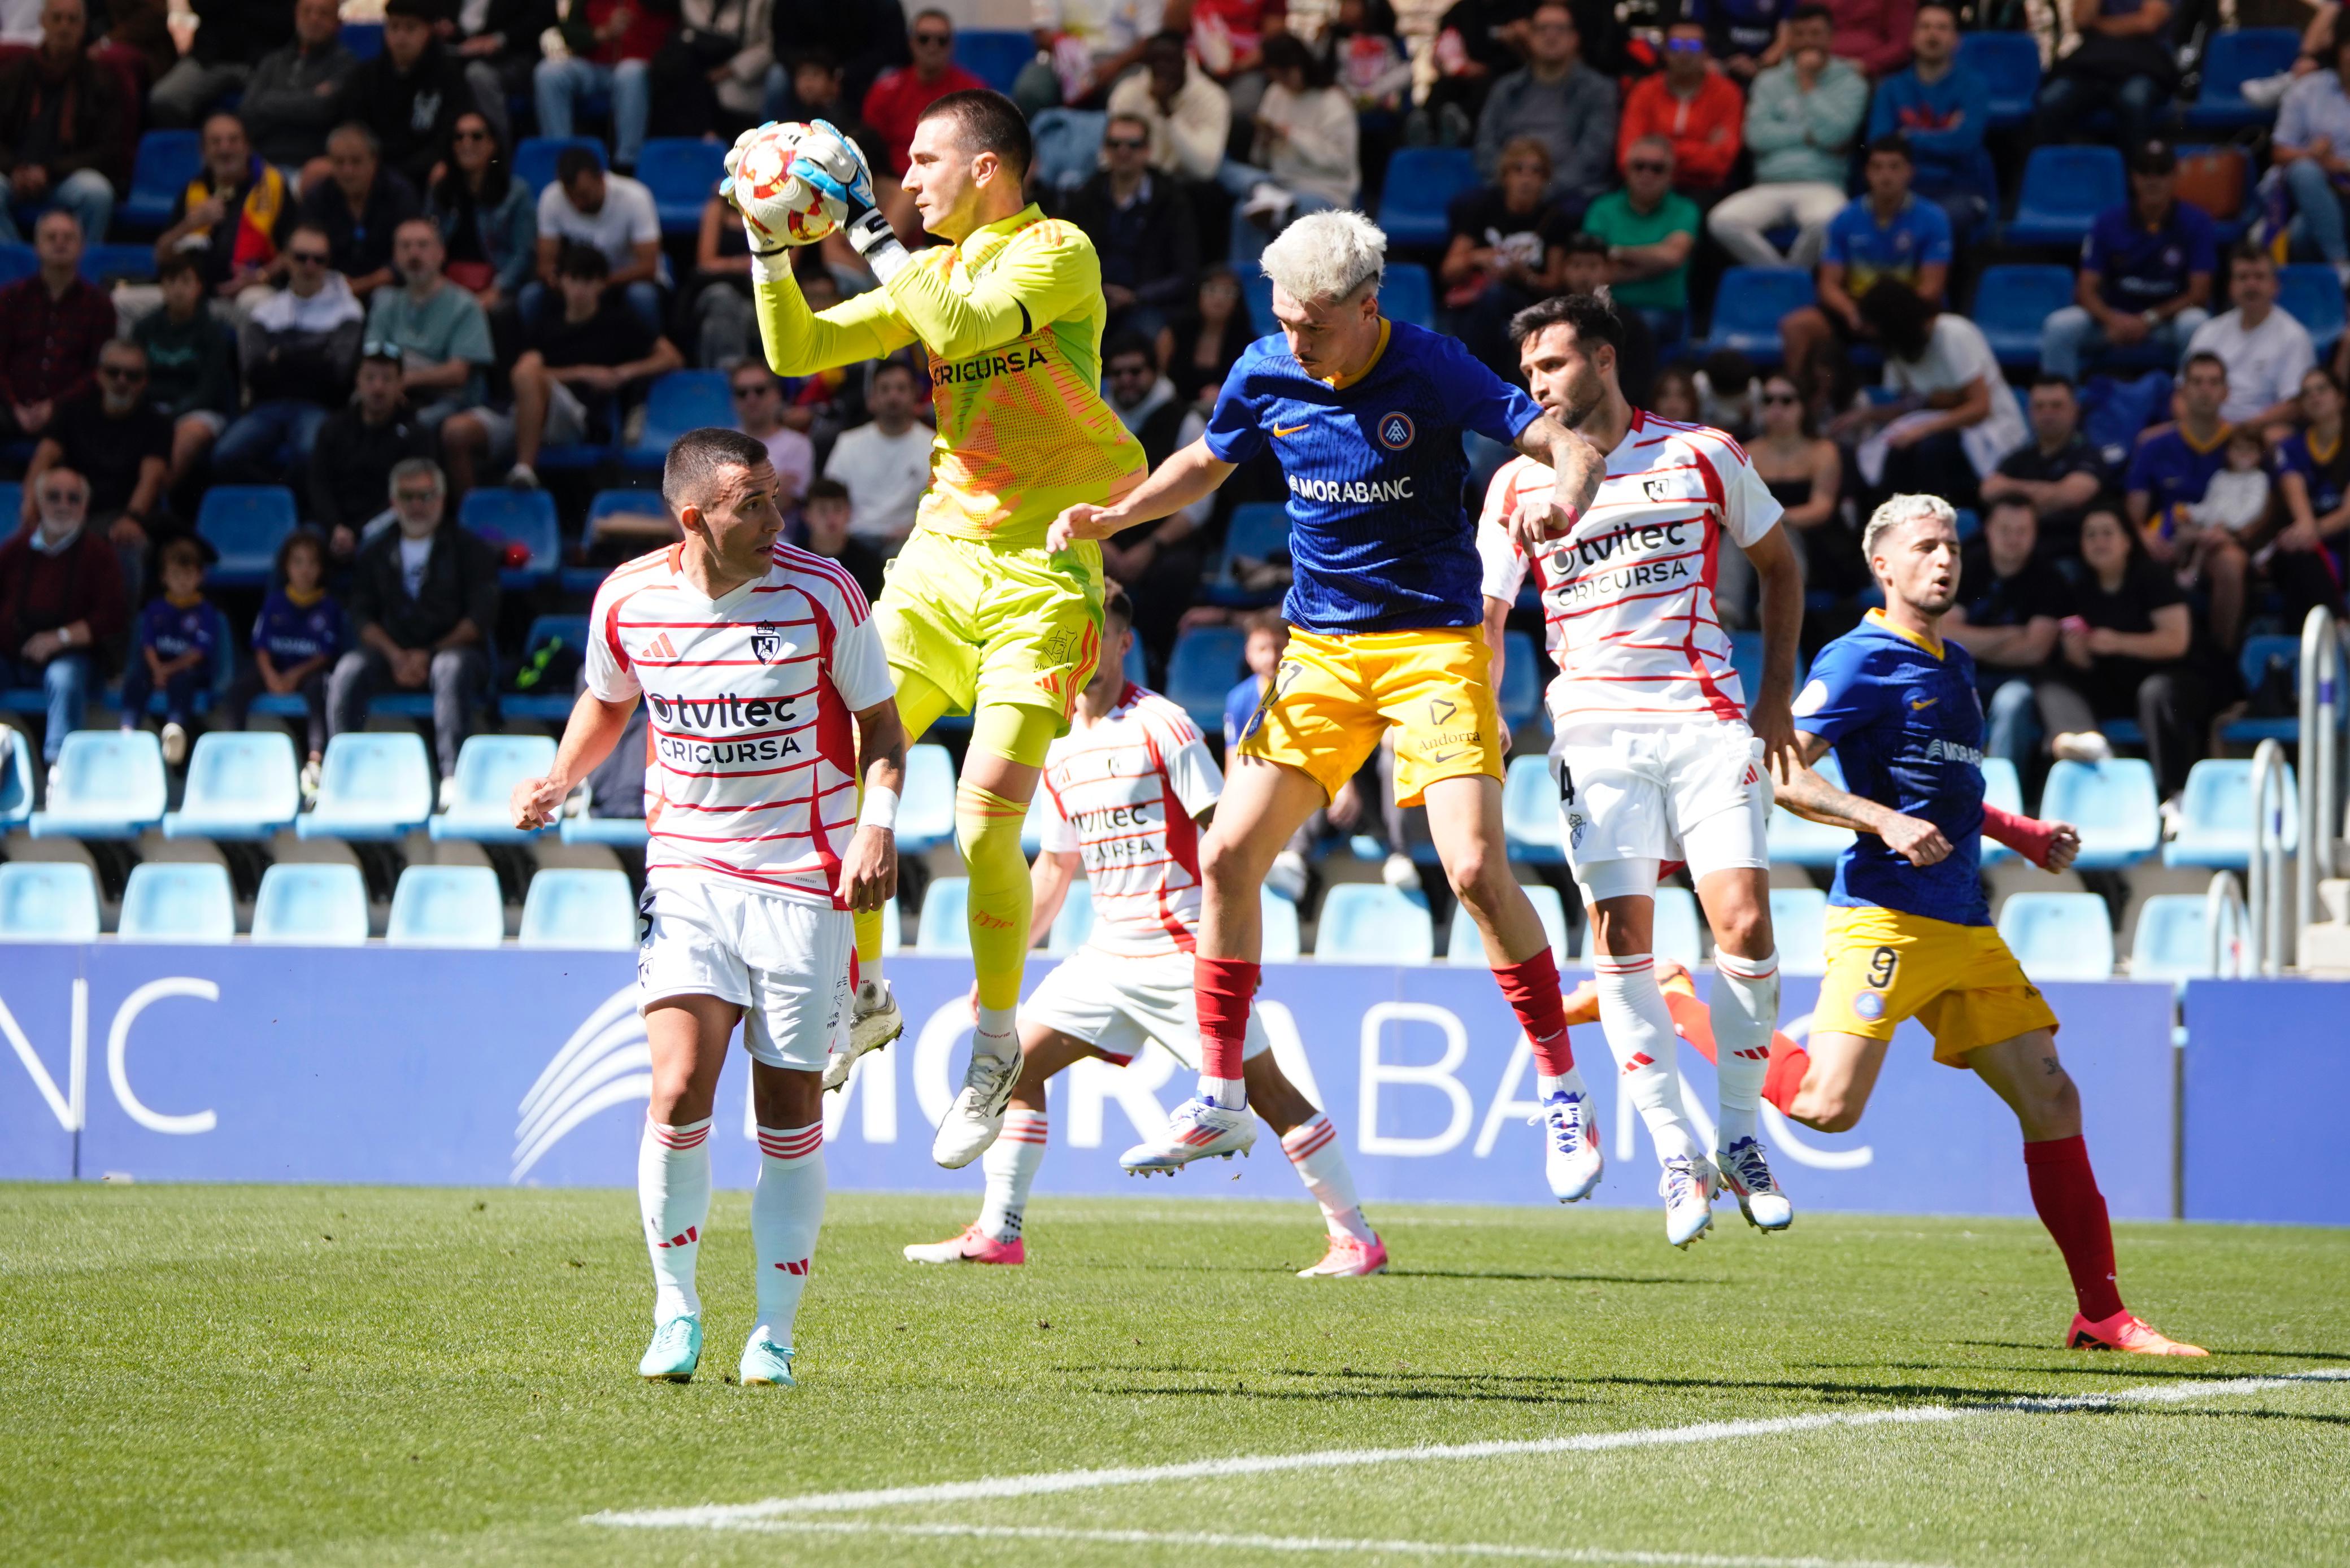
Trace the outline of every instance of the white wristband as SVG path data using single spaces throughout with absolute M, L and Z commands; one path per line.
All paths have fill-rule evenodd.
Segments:
M 865 793 L 858 822 L 859 827 L 875 827 L 893 833 L 899 798 L 896 791 L 879 786 L 868 786 Z

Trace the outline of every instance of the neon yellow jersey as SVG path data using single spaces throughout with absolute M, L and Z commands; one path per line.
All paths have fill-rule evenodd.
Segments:
M 1100 396 L 1100 346 L 1106 316 L 1097 254 L 1084 233 L 1030 206 L 1012 217 L 981 228 L 958 244 L 920 250 L 886 285 L 816 316 L 789 275 L 754 283 L 758 316 L 769 365 L 780 375 L 798 375 L 882 356 L 919 340 L 928 351 L 938 428 L 931 486 L 920 504 L 917 524 L 951 535 L 1012 545 L 1040 545 L 1052 520 L 1070 504 L 1114 502 L 1139 483 L 1147 470 L 1140 444 Z

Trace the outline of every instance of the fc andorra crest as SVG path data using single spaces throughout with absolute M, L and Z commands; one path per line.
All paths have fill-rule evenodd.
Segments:
M 1388 450 L 1399 452 L 1409 447 L 1414 439 L 1416 432 L 1414 422 L 1407 413 L 1397 411 L 1383 416 L 1378 421 L 1376 433 L 1379 443 Z
M 749 646 L 753 654 L 763 665 L 775 663 L 785 651 L 785 644 L 781 630 L 772 624 L 763 623 L 752 628 Z

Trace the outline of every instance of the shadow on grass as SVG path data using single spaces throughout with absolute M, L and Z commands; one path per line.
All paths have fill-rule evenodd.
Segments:
M 1379 1403 L 1432 1402 L 1474 1405 L 1506 1403 L 1547 1407 L 1587 1406 L 1597 1402 L 1584 1397 L 1502 1390 L 1476 1391 L 1451 1388 L 1258 1387 L 1239 1384 L 1227 1386 L 1098 1384 L 1087 1390 L 1097 1395 L 1127 1397 L 1144 1396 L 1208 1397 L 1280 1402 L 1347 1400 Z
M 1422 1278 L 1539 1282 L 1604 1283 L 1632 1285 L 1697 1285 L 1730 1283 L 1729 1280 L 1700 1276 L 1637 1276 L 1556 1272 L 1515 1272 L 1500 1270 L 1408 1268 L 1390 1268 L 1386 1272 L 1389 1278 Z
M 2206 1345 L 2213 1356 L 2240 1356 L 2282 1360 L 2350 1363 L 2350 1354 L 2323 1351 L 2256 1349 Z M 1962 1340 L 1950 1342 L 1962 1347 L 2033 1351 L 2062 1355 L 2077 1355 L 2064 1346 L 2041 1343 Z M 2143 1368 L 2150 1371 L 2163 1357 L 2123 1356 L 2097 1366 L 2084 1366 L 2078 1370 L 2107 1372 L 2109 1376 L 2120 1368 Z M 2210 1376 L 2239 1376 L 2242 1374 L 2207 1372 L 2178 1375 Z

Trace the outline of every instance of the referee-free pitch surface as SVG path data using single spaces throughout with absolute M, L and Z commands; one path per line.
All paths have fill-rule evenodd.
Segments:
M 1150 1199 L 1035 1201 L 1023 1269 L 917 1267 L 898 1249 L 953 1233 L 972 1199 L 836 1194 L 799 1326 L 801 1388 L 744 1390 L 726 1381 L 752 1318 L 745 1198 L 719 1194 L 702 1249 L 705 1373 L 689 1386 L 640 1385 L 631 1372 L 650 1330 L 648 1268 L 627 1191 L 0 1186 L 0 1309 L 9 1393 L 0 1408 L 0 1562 L 289 1563 L 1225 1563 L 1556 1562 L 1698 1564 L 2342 1563 L 2350 1552 L 2350 1231 L 2122 1225 L 2121 1282 L 2133 1309 L 2213 1358 L 2163 1362 L 2058 1350 L 2071 1299 L 2055 1251 L 2030 1221 L 1810 1216 L 1765 1241 L 1721 1205 L 1712 1238 L 1678 1254 L 1651 1212 L 1389 1207 L 1376 1213 L 1395 1272 L 1366 1282 L 1293 1279 L 1321 1250 L 1308 1206 Z

